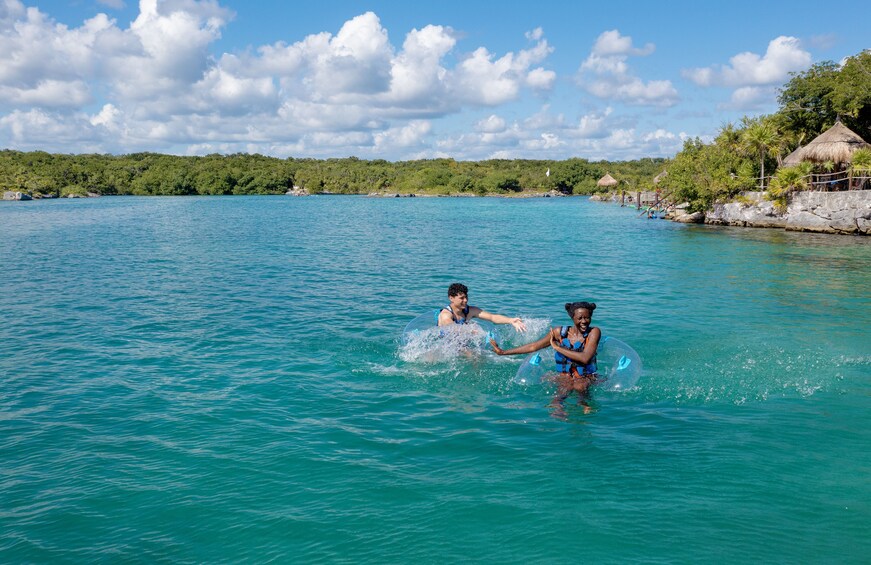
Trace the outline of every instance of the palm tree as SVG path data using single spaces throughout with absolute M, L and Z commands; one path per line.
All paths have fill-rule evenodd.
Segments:
M 742 141 L 741 137 L 742 131 L 730 122 L 728 122 L 722 126 L 720 132 L 714 142 L 730 151 L 738 151 L 741 149 Z
M 807 180 L 811 174 L 812 166 L 809 162 L 804 162 L 797 166 L 785 167 L 779 169 L 773 177 L 769 187 L 769 193 L 776 206 L 781 209 L 785 209 L 790 192 L 809 190 L 810 186 Z
M 751 151 L 758 155 L 760 160 L 760 190 L 764 190 L 764 184 L 765 174 L 764 163 L 766 155 L 774 148 L 779 146 L 781 137 L 776 127 L 769 121 L 763 120 L 759 120 L 748 123 L 741 136 L 743 144 Z
M 860 148 L 853 153 L 851 157 L 850 172 L 851 177 L 857 177 L 861 178 L 861 183 L 859 183 L 858 188 L 862 188 L 868 180 L 869 175 L 871 175 L 871 149 L 865 148 Z

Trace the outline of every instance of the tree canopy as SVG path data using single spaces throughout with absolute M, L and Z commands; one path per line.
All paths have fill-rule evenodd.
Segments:
M 663 158 L 621 162 L 590 162 L 584 159 L 554 160 L 493 160 L 472 162 L 438 159 L 397 162 L 381 160 L 362 160 L 355 157 L 336 159 L 282 159 L 255 154 L 212 155 L 193 157 L 140 153 L 119 156 L 86 154 L 75 155 L 0 150 L 0 189 L 59 196 L 92 193 L 108 195 L 190 195 L 283 194 L 296 185 L 313 193 L 358 194 L 381 192 L 433 194 L 511 194 L 522 190 L 541 191 L 557 190 L 567 194 L 589 194 L 597 191 L 596 180 L 608 171 L 631 184 L 650 179 L 662 170 Z

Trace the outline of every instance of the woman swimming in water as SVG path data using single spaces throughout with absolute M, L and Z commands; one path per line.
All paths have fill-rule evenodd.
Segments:
M 511 355 L 535 352 L 549 346 L 553 348 L 555 353 L 557 391 L 552 405 L 561 410 L 564 401 L 573 391 L 578 393 L 578 403 L 584 407 L 584 412 L 588 413 L 590 409 L 588 402 L 590 385 L 597 383 L 596 351 L 601 337 L 601 329 L 591 326 L 592 314 L 596 307 L 595 303 L 585 302 L 565 303 L 565 308 L 574 323 L 570 326 L 553 327 L 545 336 L 534 342 L 506 350 L 501 349 L 494 340 L 490 340 L 491 346 L 498 355 Z

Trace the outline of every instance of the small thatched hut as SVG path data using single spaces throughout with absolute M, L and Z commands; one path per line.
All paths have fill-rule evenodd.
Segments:
M 801 151 L 804 147 L 799 147 L 783 159 L 782 166 L 788 167 L 795 166 L 801 163 Z
M 662 172 L 655 176 L 653 180 L 653 185 L 658 185 L 666 176 L 667 178 L 668 172 L 666 171 L 662 171 Z
M 821 134 L 804 147 L 789 155 L 784 162 L 785 165 L 792 164 L 797 164 L 802 161 L 810 161 L 818 163 L 822 163 L 830 161 L 838 165 L 851 162 L 853 152 L 863 147 L 871 148 L 860 136 L 845 126 L 839 120 L 830 128 Z M 795 163 L 789 163 L 791 159 Z M 797 152 L 798 156 L 793 157 Z
M 607 174 L 601 178 L 597 182 L 597 187 L 603 187 L 607 188 L 612 187 L 618 185 L 618 181 L 609 174 Z

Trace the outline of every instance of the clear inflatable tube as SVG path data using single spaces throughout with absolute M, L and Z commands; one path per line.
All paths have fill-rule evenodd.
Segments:
M 441 309 L 434 309 L 418 316 L 409 322 L 405 327 L 402 333 L 402 341 L 407 342 L 410 337 L 431 329 L 438 327 L 438 317 Z M 481 328 L 485 337 L 492 334 L 494 330 L 494 325 L 488 321 L 475 318 L 464 324 L 457 324 L 457 326 L 467 325 L 468 326 L 474 325 Z
M 600 340 L 597 350 L 597 362 L 599 379 L 596 386 L 605 390 L 620 391 L 629 389 L 635 386 L 642 375 L 643 367 L 640 357 L 629 345 L 615 338 L 608 336 L 603 336 Z M 523 385 L 532 385 L 540 383 L 547 374 L 556 375 L 552 354 L 548 355 L 542 351 L 530 353 L 519 368 L 513 380 L 517 383 Z
M 405 327 L 401 335 L 400 341 L 403 346 L 415 345 L 426 348 L 433 345 L 437 342 L 449 341 L 449 344 L 440 343 L 444 346 L 455 346 L 459 348 L 484 348 L 489 346 L 489 339 L 495 339 L 495 326 L 491 322 L 475 318 L 464 324 L 453 324 L 441 327 L 438 326 L 438 317 L 441 310 L 435 309 L 420 315 L 409 322 Z

